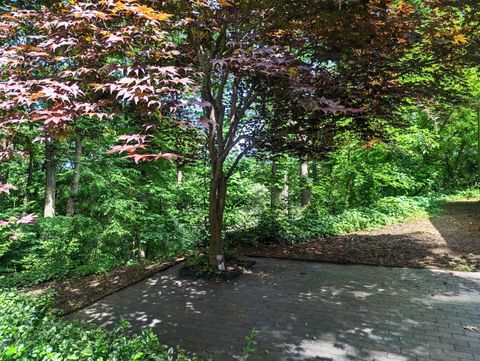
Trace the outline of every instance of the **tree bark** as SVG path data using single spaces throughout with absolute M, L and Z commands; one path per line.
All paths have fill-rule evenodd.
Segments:
M 209 204 L 210 241 L 209 254 L 209 262 L 211 266 L 217 266 L 222 259 L 224 254 L 223 245 L 223 218 L 225 207 L 225 201 L 227 189 L 227 181 L 223 169 L 223 162 L 219 161 L 215 162 L 212 162 L 212 176 L 210 185 Z
M 480 181 L 480 105 L 477 109 L 477 153 L 478 171 L 478 175 L 477 181 Z
M 30 189 L 32 182 L 33 177 L 34 159 L 34 155 L 35 157 L 32 146 L 29 150 L 29 161 L 28 170 L 27 183 L 26 181 L 24 196 L 23 201 L 23 205 L 26 206 L 28 205 L 30 198 Z
M 312 178 L 313 184 L 316 184 L 318 181 L 318 161 L 314 160 L 313 159 L 312 174 Z
M 239 134 L 240 125 L 247 111 L 258 97 L 258 85 L 254 82 L 244 83 L 245 87 L 241 86 L 242 77 L 231 73 L 227 70 L 220 74 L 216 73 L 213 68 L 212 60 L 229 50 L 227 46 L 227 27 L 221 27 L 222 35 L 212 48 L 208 50 L 195 41 L 195 34 L 188 32 L 187 36 L 191 37 L 194 44 L 198 44 L 196 51 L 198 64 L 204 75 L 202 85 L 202 100 L 211 105 L 204 107 L 204 115 L 208 120 L 207 143 L 212 172 L 210 181 L 209 198 L 209 215 L 210 231 L 209 262 L 210 266 L 223 266 L 223 246 L 222 231 L 228 180 L 234 172 L 240 161 L 254 145 L 253 137 Z M 243 139 L 247 143 L 235 158 L 232 164 L 228 168 L 224 169 L 225 162 L 230 153 Z M 225 91 L 230 78 L 232 82 L 227 95 Z
M 146 251 L 145 246 L 141 243 L 139 243 L 139 245 L 138 258 L 140 262 L 144 262 L 146 258 Z
M 54 140 L 47 140 L 45 144 L 45 170 L 46 174 L 45 193 L 44 216 L 46 218 L 50 218 L 55 216 L 56 187 L 56 170 L 55 147 Z
M 74 167 L 73 174 L 71 182 L 71 186 L 70 195 L 68 199 L 67 204 L 66 216 L 72 217 L 75 213 L 76 209 L 76 204 L 79 187 L 80 176 L 81 162 L 83 151 L 82 136 L 78 130 L 75 134 L 75 150 Z
M 281 201 L 283 204 L 284 208 L 284 212 L 288 214 L 289 212 L 289 193 L 288 176 L 288 172 L 285 172 L 283 178 L 283 184 L 281 194 Z
M 271 168 L 271 179 L 272 183 L 271 188 L 271 210 L 273 211 L 279 208 L 281 202 L 281 198 L 282 190 L 278 183 L 279 183 L 278 174 L 278 166 L 277 162 L 274 158 L 272 161 Z
M 302 159 L 300 163 L 300 172 L 301 194 L 301 206 L 304 207 L 308 206 L 310 202 L 310 190 L 308 178 L 308 163 L 306 159 Z
M 184 177 L 183 164 L 179 163 L 177 163 L 177 183 L 180 187 L 183 183 Z

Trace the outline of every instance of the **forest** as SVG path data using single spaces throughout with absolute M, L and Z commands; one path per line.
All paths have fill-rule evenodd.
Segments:
M 390 0 L 325 0 L 297 1 L 181 0 L 19 1 L 0 2 L 0 290 L 0 360 L 187 360 L 190 356 L 164 349 L 150 331 L 133 337 L 118 333 L 65 323 L 51 314 L 50 300 L 29 298 L 16 290 L 54 281 L 104 274 L 126 267 L 138 267 L 183 257 L 206 272 L 218 273 L 241 258 L 243 248 L 304 244 L 317 239 L 369 230 L 438 213 L 441 205 L 452 199 L 480 197 L 480 11 L 478 1 Z

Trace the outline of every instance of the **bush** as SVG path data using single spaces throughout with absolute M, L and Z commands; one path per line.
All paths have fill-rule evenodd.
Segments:
M 200 232 L 192 227 L 180 222 L 178 218 L 174 214 L 158 215 L 153 214 L 142 218 L 141 226 L 138 237 L 140 243 L 144 245 L 147 251 L 147 258 L 152 259 L 158 259 L 174 257 L 180 254 L 190 252 L 201 237 Z
M 102 361 L 154 360 L 161 361 L 194 361 L 181 351 L 177 352 L 162 345 L 152 331 L 148 330 L 134 336 L 126 336 L 122 333 L 123 327 L 118 327 L 115 331 L 111 332 L 96 327 L 74 322 L 62 321 L 52 313 L 48 299 L 44 298 L 33 298 L 21 295 L 14 291 L 0 292 L 0 334 L 0 361 L 30 360 L 55 361 L 63 360 Z
M 258 225 L 246 230 L 228 233 L 227 238 L 230 243 L 265 244 L 279 243 L 284 244 L 292 244 L 306 241 L 330 235 L 338 235 L 387 225 L 430 214 L 436 211 L 440 202 L 438 197 L 386 197 L 376 202 L 369 207 L 362 207 L 347 209 L 338 214 L 329 213 L 326 209 L 320 209 L 312 207 L 306 210 L 297 217 L 283 217 L 270 213 L 262 215 Z
M 25 233 L 17 239 L 4 245 L 6 249 L 0 256 L 0 288 L 31 286 L 49 280 L 75 276 L 81 276 L 108 271 L 120 265 L 139 261 L 133 257 L 138 253 L 138 248 L 141 244 L 147 252 L 147 260 L 166 259 L 190 252 L 202 237 L 200 230 L 182 221 L 174 214 L 151 214 L 137 216 L 129 227 L 114 223 L 103 224 L 93 218 L 78 215 L 73 217 L 58 216 L 53 218 L 41 218 L 24 229 Z
M 89 263 L 94 257 L 93 251 L 95 248 L 95 244 L 101 231 L 101 225 L 93 219 L 81 216 L 69 217 L 58 216 L 54 218 L 44 218 L 40 220 L 34 225 L 33 234 L 29 233 L 25 240 L 30 248 L 19 263 L 26 270 L 43 268 L 52 269 L 63 269 L 67 271 L 81 264 Z
M 479 189 L 477 185 L 477 188 L 470 188 L 463 190 L 455 192 L 450 198 L 454 200 L 474 199 L 480 199 L 480 187 Z
M 119 263 L 114 253 L 101 252 L 99 248 L 102 227 L 98 221 L 84 216 L 66 217 L 58 216 L 54 218 L 43 218 L 26 228 L 26 233 L 13 243 L 10 248 L 0 259 L 4 267 L 3 272 L 5 276 L 0 276 L 1 282 L 0 288 L 31 285 L 48 280 L 73 275 L 79 276 L 100 271 L 107 271 Z

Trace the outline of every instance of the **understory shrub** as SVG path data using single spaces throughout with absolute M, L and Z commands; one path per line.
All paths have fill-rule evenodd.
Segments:
M 163 215 L 154 214 L 143 217 L 139 235 L 138 235 L 140 243 L 146 248 L 148 259 L 156 259 L 174 257 L 180 254 L 188 252 L 192 250 L 195 244 L 201 237 L 198 227 L 189 226 L 179 221 L 178 217 L 169 214 Z
M 480 189 L 478 186 L 475 188 L 469 188 L 464 190 L 456 191 L 451 197 L 450 195 L 450 199 L 454 200 L 471 199 L 480 199 Z
M 47 280 L 106 272 L 120 265 L 131 264 L 139 261 L 135 256 L 138 252 L 138 246 L 142 245 L 146 251 L 148 260 L 155 261 L 172 257 L 189 252 L 201 236 L 198 228 L 189 226 L 173 215 L 164 215 L 152 214 L 137 217 L 135 229 L 126 227 L 113 227 L 110 223 L 106 225 L 95 219 L 85 216 L 42 218 L 25 228 L 24 233 L 8 245 L 8 249 L 0 255 L 0 288 L 31 286 Z
M 80 276 L 96 272 L 107 271 L 119 264 L 118 259 L 114 252 L 102 252 L 100 236 L 102 228 L 100 223 L 94 219 L 82 216 L 68 217 L 58 216 L 54 218 L 42 218 L 25 229 L 25 233 L 12 243 L 10 248 L 0 259 L 3 267 L 0 273 L 0 288 L 32 285 L 47 280 L 69 276 Z
M 241 243 L 254 244 L 270 244 L 274 243 L 291 244 L 308 241 L 313 239 L 330 235 L 338 235 L 387 225 L 417 217 L 424 216 L 436 212 L 441 199 L 437 197 L 387 197 L 379 200 L 368 207 L 362 207 L 347 209 L 337 214 L 332 214 L 325 209 L 311 208 L 307 209 L 296 217 L 283 217 L 270 213 L 261 216 L 257 226 L 241 231 L 231 232 L 227 234 L 228 241 L 233 244 Z
M 151 330 L 146 330 L 135 336 L 126 336 L 123 332 L 127 322 L 121 322 L 122 326 L 117 327 L 114 331 L 109 331 L 77 322 L 65 321 L 60 319 L 52 313 L 49 300 L 45 297 L 33 298 L 19 294 L 14 291 L 2 291 L 0 295 L 0 355 L 0 361 L 13 361 L 17 360 L 28 361 L 40 360 L 45 361 L 75 360 L 90 361 L 138 361 L 145 360 L 168 361 L 193 361 L 194 359 L 187 357 L 183 351 L 175 351 L 162 345 Z

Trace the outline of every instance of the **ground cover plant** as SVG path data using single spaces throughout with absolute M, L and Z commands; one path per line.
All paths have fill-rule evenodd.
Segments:
M 183 352 L 167 348 L 159 343 L 157 337 L 148 329 L 136 336 L 124 336 L 123 329 L 128 325 L 123 321 L 115 331 L 110 332 L 97 327 L 87 326 L 83 324 L 63 321 L 54 315 L 50 307 L 48 297 L 34 298 L 20 295 L 14 291 L 1 291 L 0 300 L 2 307 L 0 313 L 0 357 L 1 361 L 20 360 L 128 360 L 188 361 L 196 359 L 185 356 Z

